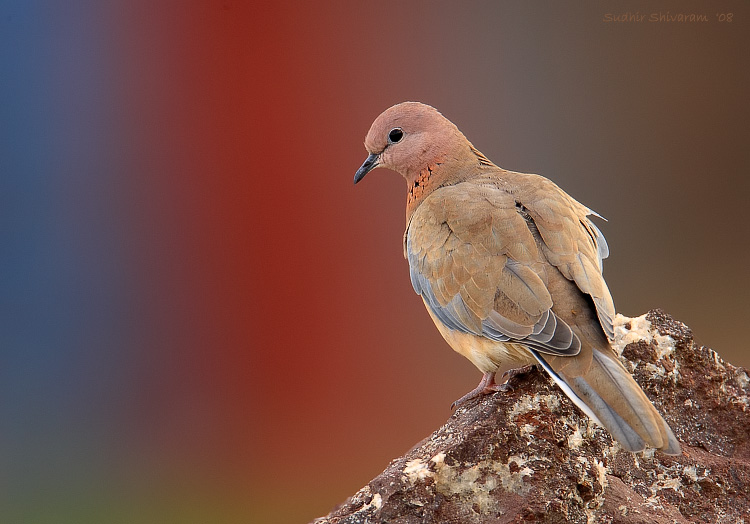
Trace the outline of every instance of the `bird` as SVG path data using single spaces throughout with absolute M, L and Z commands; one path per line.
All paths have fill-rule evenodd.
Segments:
M 610 254 L 604 235 L 589 217 L 601 217 L 543 176 L 506 170 L 493 163 L 468 140 L 459 128 L 433 107 L 419 102 L 404 102 L 386 109 L 373 122 L 364 140 L 368 156 L 353 178 L 356 185 L 375 168 L 386 168 L 401 174 L 407 183 L 406 220 L 403 247 L 410 271 L 411 283 L 443 338 L 453 350 L 470 360 L 483 374 L 479 385 L 453 404 L 459 406 L 474 398 L 506 388 L 495 382 L 498 371 L 517 364 L 523 371 L 539 365 L 586 415 L 605 428 L 623 448 L 635 453 L 651 446 L 670 456 L 681 454 L 680 445 L 672 430 L 618 358 L 613 348 L 615 305 L 602 273 L 603 261 Z

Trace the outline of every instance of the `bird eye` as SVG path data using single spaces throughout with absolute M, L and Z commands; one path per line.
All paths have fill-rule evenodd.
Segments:
M 388 133 L 388 137 L 389 143 L 397 143 L 402 140 L 404 134 L 401 128 L 394 128 Z

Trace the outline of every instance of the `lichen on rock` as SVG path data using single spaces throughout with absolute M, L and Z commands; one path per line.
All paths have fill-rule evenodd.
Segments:
M 673 458 L 650 449 L 634 454 L 623 450 L 608 433 L 581 413 L 544 373 L 536 371 L 515 379 L 513 391 L 486 396 L 459 408 L 444 425 L 402 457 L 395 459 L 380 475 L 328 515 L 314 521 L 319 524 L 459 522 L 463 523 L 558 522 L 562 523 L 699 522 L 750 523 L 750 379 L 746 371 L 729 364 L 710 348 L 695 345 L 690 329 L 658 309 L 636 318 L 617 317 L 614 346 L 627 367 L 670 425 L 683 446 L 683 454 Z

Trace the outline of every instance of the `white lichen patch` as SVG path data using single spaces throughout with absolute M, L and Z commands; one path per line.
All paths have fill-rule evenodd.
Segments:
M 645 363 L 645 365 L 643 365 L 647 371 L 653 375 L 661 376 L 664 375 L 664 370 L 663 368 L 650 363 Z
M 434 456 L 429 460 L 433 463 L 437 466 L 442 465 L 444 462 L 446 455 L 444 452 L 440 452 Z
M 518 455 L 510 456 L 506 464 L 489 458 L 470 467 L 463 465 L 450 465 L 445 462 L 445 453 L 439 453 L 427 462 L 433 465 L 432 469 L 426 468 L 427 464 L 420 460 L 410 461 L 404 471 L 407 476 L 415 481 L 431 476 L 434 480 L 436 491 L 446 496 L 458 496 L 470 502 L 470 506 L 474 507 L 480 514 L 485 515 L 493 513 L 496 509 L 497 503 L 491 495 L 492 490 L 500 488 L 506 491 L 524 495 L 532 488 L 524 483 L 524 478 L 533 475 L 534 471 L 525 464 L 532 459 Z
M 514 420 L 519 416 L 534 411 L 541 412 L 543 402 L 546 406 L 549 411 L 556 411 L 560 405 L 559 397 L 555 395 L 545 394 L 537 394 L 535 395 L 523 395 L 515 404 L 509 414 L 509 419 Z
M 472 467 L 461 470 L 459 466 L 453 467 L 445 463 L 442 456 L 439 460 L 435 461 L 435 489 L 440 493 L 447 496 L 457 495 L 471 501 L 471 505 L 477 507 L 480 514 L 488 514 L 495 509 L 496 503 L 490 495 L 491 490 L 497 487 L 497 481 L 490 476 L 486 476 L 489 469 L 488 461 L 483 461 Z M 485 482 L 479 481 L 484 474 Z
M 612 442 L 610 446 L 608 447 L 604 453 L 604 456 L 614 457 L 617 453 L 623 449 L 621 445 L 616 440 L 612 439 L 611 442 Z
M 434 476 L 434 473 L 430 470 L 428 465 L 419 459 L 415 459 L 406 463 L 406 465 L 403 471 L 409 481 L 413 484 L 428 477 Z
M 650 321 L 646 320 L 646 314 L 633 318 L 627 317 L 619 313 L 615 315 L 614 324 L 615 337 L 612 345 L 615 350 L 621 355 L 625 347 L 629 344 L 643 340 L 649 343 L 653 340 Z M 630 329 L 625 327 L 629 323 Z
M 523 495 L 527 493 L 529 488 L 524 485 L 523 478 L 527 476 L 532 476 L 534 472 L 532 469 L 525 465 L 529 459 L 517 455 L 509 457 L 507 464 L 497 463 L 493 463 L 493 468 L 503 488 L 507 491 Z M 515 463 L 514 471 L 511 471 L 510 463 Z
M 709 347 L 708 351 L 713 360 L 715 365 L 723 370 L 726 370 L 726 367 L 724 365 L 723 360 L 719 355 L 717 352 L 710 348 Z
M 676 344 L 675 340 L 671 336 L 667 335 L 662 335 L 655 331 L 652 331 L 653 339 L 656 343 L 656 348 L 657 358 L 661 359 L 673 354 Z
M 584 511 L 586 516 L 586 522 L 592 524 L 600 521 L 597 515 L 597 511 L 604 503 L 604 493 L 608 484 L 608 480 L 607 476 L 608 470 L 603 461 L 585 455 L 581 455 L 576 458 L 576 464 L 574 468 L 577 473 L 577 482 L 582 485 L 587 486 L 591 489 L 593 495 L 590 499 L 584 500 L 578 490 L 572 490 L 568 493 L 568 497 L 580 504 Z M 599 483 L 599 489 L 595 486 Z
M 737 381 L 740 387 L 744 389 L 748 388 L 750 385 L 750 376 L 743 370 L 738 370 L 736 375 Z
M 720 391 L 728 396 L 731 403 L 738 406 L 744 412 L 750 408 L 750 396 L 746 392 L 750 384 L 750 378 L 747 373 L 743 368 L 734 368 L 735 382 L 728 381 L 728 374 L 724 373 L 724 380 L 720 386 Z M 726 370 L 726 366 L 722 367 Z
M 690 465 L 692 466 L 685 466 L 682 471 L 683 475 L 693 482 L 697 482 L 699 478 L 695 466 Z
M 579 449 L 584 443 L 588 439 L 596 438 L 596 431 L 606 431 L 596 422 L 589 418 L 563 417 L 561 416 L 557 419 L 573 431 L 568 433 L 567 441 L 569 449 L 574 450 Z
M 373 510 L 377 511 L 383 507 L 383 500 L 381 494 L 379 493 L 372 494 L 370 486 L 366 485 L 355 494 L 354 498 L 362 499 L 366 500 L 369 499 L 368 503 L 362 505 L 352 516 L 358 515 L 356 516 L 362 515 L 362 521 L 366 521 L 367 517 L 365 516 Z
M 568 442 L 568 447 L 571 449 L 576 449 L 580 447 L 584 440 L 580 428 L 576 427 L 574 431 L 569 435 L 567 440 Z
M 651 322 L 646 319 L 647 313 L 638 317 L 630 318 L 618 313 L 614 319 L 615 337 L 613 344 L 614 349 L 620 354 L 628 344 L 641 341 L 648 343 L 654 342 L 656 347 L 656 353 L 658 359 L 664 358 L 672 354 L 675 348 L 675 341 L 670 335 L 663 335 L 653 328 Z M 630 323 L 630 330 L 625 326 Z
M 608 471 L 607 467 L 602 463 L 604 462 L 597 460 L 599 459 L 594 459 L 594 463 L 596 470 L 597 474 L 597 478 L 599 482 L 603 489 L 607 487 L 608 485 L 607 473 Z
M 607 474 L 608 471 L 606 466 L 602 462 L 597 459 L 593 459 L 593 463 L 587 456 L 583 455 L 577 458 L 577 461 L 582 465 L 584 469 L 581 473 L 581 482 L 586 477 L 590 477 L 591 473 L 588 472 L 590 471 L 594 473 L 597 481 L 602 487 L 603 489 L 607 487 L 608 483 Z
M 520 432 L 521 436 L 526 437 L 534 433 L 534 432 L 537 428 L 535 425 L 531 424 L 524 424 L 524 425 L 520 427 Z
M 673 356 L 676 345 L 676 341 L 670 335 L 663 335 L 653 328 L 651 322 L 646 319 L 646 314 L 633 318 L 617 314 L 614 320 L 615 336 L 612 346 L 620 356 L 627 345 L 633 343 L 642 341 L 654 345 L 657 360 L 670 360 L 673 369 L 665 374 L 665 368 L 649 363 L 642 364 L 634 361 L 634 366 L 643 365 L 653 375 L 669 377 L 672 381 L 676 382 L 680 376 L 679 363 Z M 630 329 L 626 327 L 629 323 Z
M 663 508 L 663 502 L 659 495 L 659 491 L 666 489 L 672 489 L 681 497 L 685 497 L 682 490 L 683 484 L 680 478 L 684 470 L 676 466 L 667 469 L 668 472 L 657 474 L 655 479 L 648 488 L 651 494 L 644 503 L 648 506 L 656 508 Z M 674 477 L 669 473 L 674 473 Z
M 665 473 L 661 473 L 657 475 L 657 481 L 651 485 L 652 492 L 656 493 L 660 490 L 665 489 L 672 489 L 679 493 L 682 483 L 679 477 L 672 477 Z
M 450 469 L 454 474 L 450 476 L 450 482 L 441 484 L 449 489 L 443 490 L 451 493 L 464 494 L 469 494 L 474 493 L 476 488 L 475 486 L 482 473 L 480 465 L 478 464 L 459 472 L 457 469 Z M 440 486 L 440 482 L 437 484 Z
M 403 472 L 410 483 L 414 484 L 432 477 L 437 492 L 447 496 L 459 496 L 471 502 L 471 506 L 477 509 L 481 515 L 490 514 L 496 510 L 497 503 L 489 493 L 501 486 L 506 491 L 524 495 L 531 489 L 523 483 L 523 479 L 535 473 L 526 464 L 529 459 L 517 455 L 511 456 L 505 464 L 489 459 L 468 467 L 464 465 L 450 465 L 445 462 L 446 456 L 445 452 L 440 452 L 427 461 L 415 459 L 406 463 Z M 371 506 L 377 502 L 370 502 Z

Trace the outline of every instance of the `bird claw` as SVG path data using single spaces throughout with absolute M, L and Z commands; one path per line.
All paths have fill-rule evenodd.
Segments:
M 501 384 L 494 383 L 495 373 L 485 373 L 477 387 L 451 404 L 451 410 L 454 410 L 463 405 L 468 401 L 483 395 L 498 392 L 509 393 L 514 391 L 514 387 L 509 383 L 514 377 L 528 373 L 534 368 L 534 365 L 527 365 L 522 367 L 508 370 L 503 374 L 502 378 L 507 379 Z
M 454 410 L 471 400 L 480 396 L 496 392 L 507 392 L 508 390 L 506 384 L 496 384 L 494 381 L 495 373 L 485 373 L 482 378 L 482 379 L 477 387 L 451 404 L 451 410 Z
M 504 372 L 502 376 L 503 379 L 506 379 L 506 383 L 517 376 L 522 375 L 528 373 L 533 370 L 534 366 L 533 364 L 529 364 L 518 368 L 510 369 Z

